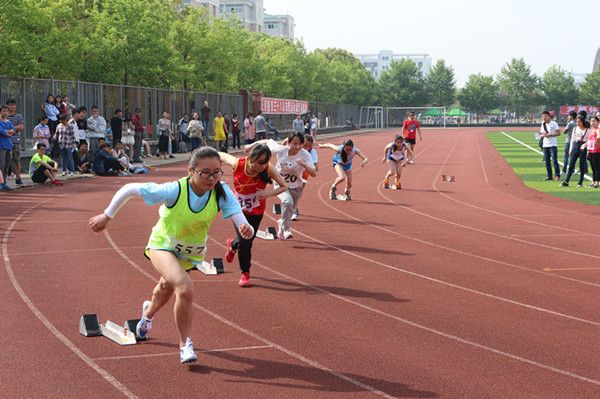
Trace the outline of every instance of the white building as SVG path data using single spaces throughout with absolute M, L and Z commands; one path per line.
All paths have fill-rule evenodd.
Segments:
M 420 70 L 424 78 L 428 74 L 431 69 L 432 61 L 428 54 L 396 54 L 389 50 L 383 50 L 376 54 L 356 54 L 356 56 L 366 68 L 370 71 L 374 78 L 378 78 L 382 72 L 389 69 L 391 62 L 395 60 L 408 59 L 412 60 Z
M 291 41 L 294 41 L 294 18 L 289 15 L 274 15 L 264 14 L 264 33 L 272 36 L 285 38 Z
M 220 0 L 220 4 L 219 11 L 221 16 L 230 16 L 239 19 L 246 28 L 247 29 L 254 32 L 263 32 L 264 18 L 263 0 Z
M 220 6 L 219 0 L 183 0 L 183 5 L 187 7 L 201 7 L 201 6 L 205 7 L 207 11 L 207 15 L 215 17 L 219 15 L 219 4 Z

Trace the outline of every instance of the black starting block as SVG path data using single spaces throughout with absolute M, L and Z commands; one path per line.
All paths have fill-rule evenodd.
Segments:
M 85 314 L 80 317 L 79 331 L 82 335 L 90 337 L 93 336 L 102 336 L 102 333 L 100 327 L 98 318 L 96 314 Z
M 131 319 L 125 321 L 124 326 L 126 329 L 134 333 L 135 335 L 136 341 L 143 341 L 147 340 L 147 337 L 142 338 L 137 335 L 136 330 L 137 325 L 140 321 L 140 319 Z
M 220 274 L 225 272 L 222 258 L 213 258 L 211 263 L 204 261 L 200 264 L 196 264 L 195 268 L 205 274 L 212 275 Z
M 281 214 L 281 204 L 277 203 L 273 205 L 273 213 L 276 214 Z
M 451 182 L 455 182 L 455 176 L 451 175 L 442 175 L 441 178 L 442 181 Z
M 268 234 L 272 234 L 275 238 L 277 236 L 276 233 L 276 228 L 274 227 L 267 227 L 266 231 L 267 231 Z

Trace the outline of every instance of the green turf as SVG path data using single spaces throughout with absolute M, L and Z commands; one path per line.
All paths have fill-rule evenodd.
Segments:
M 571 178 L 569 187 L 559 187 L 560 182 L 554 181 L 542 181 L 546 174 L 545 164 L 540 162 L 542 156 L 528 148 L 512 140 L 504 135 L 500 132 L 491 132 L 486 135 L 492 143 L 526 185 L 536 190 L 569 200 L 594 205 L 600 205 L 600 189 L 589 189 L 585 187 L 591 182 L 585 179 L 582 188 L 577 187 L 579 175 L 575 173 Z M 538 150 L 538 142 L 534 136 L 534 130 L 526 132 L 517 132 L 511 131 L 506 133 Z M 564 150 L 564 136 L 558 138 L 558 155 L 559 161 L 562 161 Z

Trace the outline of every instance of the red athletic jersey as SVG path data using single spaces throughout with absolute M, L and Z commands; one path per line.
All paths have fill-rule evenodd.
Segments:
M 404 121 L 404 126 L 403 124 L 404 130 L 404 138 L 412 139 L 416 139 L 416 134 L 417 130 L 420 126 L 418 120 L 412 120 L 408 119 Z
M 264 213 L 266 206 L 266 199 L 258 199 L 256 195 L 257 190 L 264 190 L 268 184 L 256 176 L 250 176 L 246 174 L 245 166 L 247 158 L 240 158 L 236 167 L 233 172 L 233 178 L 234 190 L 237 198 L 244 213 L 251 215 L 260 215 Z

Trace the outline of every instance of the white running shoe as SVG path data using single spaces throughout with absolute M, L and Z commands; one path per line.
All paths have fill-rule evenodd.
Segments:
M 293 237 L 293 234 L 291 230 L 287 230 L 289 231 L 284 231 L 283 235 L 283 239 L 287 240 L 288 239 Z
M 139 322 L 136 326 L 136 335 L 141 338 L 147 338 L 147 333 L 151 330 L 152 326 L 152 320 L 145 317 L 146 312 L 152 301 L 148 301 L 144 301 L 142 308 L 142 315 Z
M 407 163 L 412 165 L 413 163 L 414 165 L 414 161 L 413 160 L 409 160 Z
M 298 219 L 298 215 L 299 214 L 293 213 L 291 217 L 292 222 L 293 221 L 297 221 Z
M 194 351 L 193 346 L 193 344 L 189 336 L 186 339 L 185 345 L 180 347 L 180 360 L 182 364 L 196 362 L 197 360 L 197 356 Z

